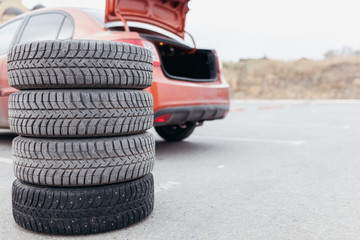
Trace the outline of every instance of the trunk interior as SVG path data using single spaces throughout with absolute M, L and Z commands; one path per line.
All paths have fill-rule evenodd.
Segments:
M 173 40 L 167 38 L 155 36 L 145 35 L 144 38 L 152 42 L 156 47 L 158 51 L 159 56 L 161 59 L 162 70 L 166 76 L 172 79 L 191 81 L 203 82 L 216 81 L 217 77 L 217 62 L 216 57 L 213 51 L 209 50 L 198 49 L 195 53 L 191 53 L 192 49 Z

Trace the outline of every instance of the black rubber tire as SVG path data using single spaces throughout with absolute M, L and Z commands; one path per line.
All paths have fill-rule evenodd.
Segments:
M 16 137 L 13 141 L 12 148 L 15 176 L 20 180 L 27 183 L 51 186 L 90 186 L 116 183 L 133 180 L 144 176 L 152 171 L 155 158 L 155 141 L 152 133 L 142 133 L 120 137 L 76 139 L 48 139 L 38 138 Z
M 165 126 L 155 127 L 156 132 L 165 140 L 169 142 L 172 142 L 181 141 L 186 138 L 190 136 L 193 132 L 196 126 L 196 122 L 189 122 L 185 124 L 187 128 L 182 128 L 178 125 L 171 125 Z
M 86 40 L 56 40 L 54 41 L 49 41 L 25 43 L 14 46 L 10 51 L 8 55 L 8 77 L 10 86 L 18 89 L 69 88 L 134 88 L 141 89 L 146 88 L 152 85 L 152 77 L 153 65 L 152 53 L 148 49 L 135 45 L 117 42 Z
M 18 180 L 13 181 L 12 194 L 13 216 L 16 223 L 24 228 L 35 232 L 58 235 L 77 235 L 104 232 L 110 231 L 126 227 L 136 223 L 148 216 L 152 212 L 154 204 L 154 185 L 152 173 L 144 177 L 130 182 L 117 184 L 93 187 L 63 188 L 58 187 L 54 188 L 25 184 Z
M 153 102 L 152 95 L 148 92 L 140 90 L 34 90 L 20 91 L 10 95 L 9 102 L 9 124 L 12 131 L 20 135 L 38 137 L 82 137 L 103 136 L 124 135 L 142 132 L 151 128 L 153 124 Z

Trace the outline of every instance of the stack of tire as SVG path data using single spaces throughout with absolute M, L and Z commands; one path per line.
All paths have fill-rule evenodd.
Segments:
M 14 182 L 12 196 L 14 218 L 17 224 L 29 230 L 48 234 L 67 235 L 98 233 L 123 228 L 140 221 L 152 213 L 154 201 L 154 186 L 152 172 L 155 156 L 155 142 L 152 134 L 145 132 L 153 126 L 153 101 L 151 93 L 141 90 L 152 85 L 152 56 L 150 51 L 139 46 L 115 42 L 80 40 L 66 40 L 28 43 L 17 45 L 12 48 L 8 56 L 8 69 L 9 83 L 12 87 L 22 90 L 11 95 L 9 99 L 9 118 L 11 130 L 20 135 L 13 140 L 13 149 L 14 171 L 17 178 Z

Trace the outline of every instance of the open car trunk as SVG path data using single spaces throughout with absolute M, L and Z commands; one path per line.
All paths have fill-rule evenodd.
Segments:
M 129 31 L 128 23 L 136 22 L 146 24 L 157 27 L 173 34 L 183 39 L 185 34 L 185 25 L 186 15 L 189 10 L 188 5 L 189 0 L 106 0 L 105 21 L 108 25 L 112 23 L 116 24 L 114 27 L 107 27 L 111 30 Z M 202 82 L 216 81 L 217 77 L 217 59 L 213 50 L 206 50 L 198 49 L 193 53 L 191 48 L 176 41 L 162 36 L 162 34 L 156 33 L 139 28 L 139 29 L 131 27 L 132 30 L 141 33 L 142 37 L 150 41 L 156 46 L 161 62 L 162 69 L 165 75 L 171 79 Z M 124 28 L 117 26 L 117 22 L 123 22 Z
M 217 61 L 215 53 L 211 50 L 201 49 L 197 49 L 196 52 L 192 53 L 192 48 L 189 47 L 171 39 L 157 36 L 153 36 L 141 33 L 142 37 L 152 42 L 156 46 L 161 62 L 162 69 L 165 75 L 169 78 L 179 80 L 202 82 L 217 81 Z

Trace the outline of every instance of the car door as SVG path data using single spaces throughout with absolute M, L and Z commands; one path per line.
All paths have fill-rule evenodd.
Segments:
M 8 98 L 10 94 L 16 91 L 16 89 L 10 87 L 8 83 L 7 70 L 7 53 L 13 42 L 19 29 L 23 22 L 22 18 L 10 22 L 0 27 L 0 127 L 8 127 Z

